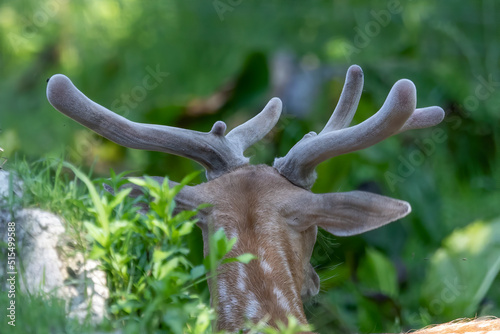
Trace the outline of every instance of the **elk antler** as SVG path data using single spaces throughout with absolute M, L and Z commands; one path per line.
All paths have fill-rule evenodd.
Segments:
M 48 79 L 47 96 L 50 103 L 59 111 L 83 125 L 112 141 L 126 147 L 164 152 L 181 156 L 191 159 L 199 163 L 206 169 L 206 173 L 209 180 L 216 178 L 238 167 L 248 164 L 249 159 L 242 155 L 246 149 L 264 137 L 274 126 L 280 117 L 282 105 L 278 98 L 273 98 L 257 116 L 234 129 L 225 136 L 226 124 L 218 120 L 213 126 L 210 132 L 206 133 L 167 126 L 132 122 L 92 101 L 79 91 L 65 75 L 57 74 Z
M 416 88 L 410 80 L 402 79 L 395 83 L 381 109 L 374 115 L 358 125 L 348 127 L 354 115 L 361 95 L 363 84 L 363 72 L 359 66 L 353 65 L 348 70 L 343 90 L 337 106 L 324 128 L 318 135 L 313 132 L 308 133 L 294 146 L 290 150 L 285 157 L 276 159 L 273 166 L 285 177 L 291 182 L 298 186 L 308 189 L 312 187 L 316 178 L 315 168 L 320 163 L 330 158 L 343 154 L 359 150 L 373 145 L 395 134 L 412 129 L 429 127 L 437 124 L 444 119 L 444 111 L 439 107 L 434 106 L 415 110 L 416 102 Z

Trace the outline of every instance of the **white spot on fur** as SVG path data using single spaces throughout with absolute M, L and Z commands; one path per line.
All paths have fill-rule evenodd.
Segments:
M 267 261 L 266 261 L 262 259 L 260 261 L 260 265 L 263 270 L 265 274 L 270 274 L 272 272 L 272 268 Z
M 302 304 L 301 299 L 296 299 L 295 300 L 294 304 L 293 302 L 296 311 L 299 314 L 303 313 Z M 297 301 L 298 300 L 301 302 L 299 304 Z M 292 289 L 293 293 L 294 292 L 296 291 Z
M 278 254 L 280 257 L 286 271 L 286 273 L 288 277 L 292 277 L 291 271 L 290 270 L 289 265 L 286 254 L 285 253 L 284 251 L 280 246 L 277 250 Z
M 263 248 L 259 248 L 258 251 L 258 257 L 260 261 L 260 265 L 265 274 L 269 274 L 272 272 L 272 268 L 268 262 L 266 260 L 266 256 L 265 249 Z
M 260 311 L 260 305 L 258 301 L 253 293 L 250 293 L 249 296 L 248 302 L 245 313 L 246 318 L 250 320 L 258 318 Z
M 244 264 L 240 262 L 237 263 L 238 269 L 237 286 L 239 290 L 243 292 L 247 292 L 246 282 L 247 276 L 246 269 Z
M 281 247 L 281 243 L 278 241 L 273 245 L 277 247 L 277 251 L 280 259 L 283 265 L 285 272 L 285 277 L 292 278 L 292 274 L 288 264 L 288 261 L 285 253 Z M 273 269 L 266 260 L 266 252 L 264 248 L 258 248 L 258 256 L 260 260 L 260 265 L 264 272 L 268 274 L 271 273 Z M 294 297 L 294 301 L 293 305 L 297 312 L 302 312 L 301 307 L 301 299 L 298 293 L 292 284 L 290 284 L 290 289 Z
M 228 303 L 223 306 L 224 313 L 224 317 L 228 322 L 233 323 L 235 322 L 235 319 L 233 315 L 233 305 L 232 305 L 229 303 Z
M 227 285 L 225 280 L 221 279 L 219 279 L 217 283 L 218 283 L 218 289 L 219 301 L 221 302 L 225 302 L 227 299 Z
M 227 282 L 223 279 L 219 279 L 217 283 L 218 289 L 219 301 L 218 299 L 219 304 L 219 308 L 220 316 L 230 322 L 234 322 L 233 309 L 233 307 L 230 301 L 230 299 L 228 295 L 228 289 Z
M 290 305 L 289 302 L 284 295 L 282 290 L 276 287 L 274 287 L 273 290 L 273 292 L 277 298 L 278 303 L 280 307 L 286 311 L 288 313 L 292 312 L 291 311 Z
M 291 283 L 292 283 L 293 282 L 291 281 L 293 276 L 291 271 L 289 265 L 286 255 L 283 249 L 280 246 L 282 245 L 278 245 L 278 247 L 277 251 L 282 263 L 283 267 L 285 271 L 285 277 L 289 278 Z M 295 288 L 294 290 L 293 284 L 291 284 L 290 287 L 291 290 L 296 300 L 301 300 L 296 290 Z
M 299 296 L 297 291 L 292 286 L 291 290 L 294 296 L 295 300 L 301 300 L 301 298 Z

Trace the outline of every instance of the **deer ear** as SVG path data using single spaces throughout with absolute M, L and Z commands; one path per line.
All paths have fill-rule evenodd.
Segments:
M 316 225 L 337 236 L 350 236 L 360 234 L 377 228 L 399 219 L 405 216 L 411 212 L 411 207 L 407 202 L 371 193 L 359 191 L 353 191 L 344 193 L 315 194 L 308 192 L 308 196 L 294 196 L 285 204 L 283 212 L 285 217 L 288 221 L 289 225 L 298 230 L 303 231 L 315 224 Z

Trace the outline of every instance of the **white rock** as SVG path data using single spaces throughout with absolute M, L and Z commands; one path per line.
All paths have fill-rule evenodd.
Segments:
M 10 176 L 6 171 L 0 170 L 0 237 L 5 243 L 7 239 L 7 222 L 16 222 L 16 244 L 17 276 L 20 287 L 23 291 L 32 294 L 42 293 L 52 295 L 66 300 L 67 310 L 70 317 L 76 318 L 82 321 L 88 317 L 95 323 L 101 322 L 106 313 L 106 300 L 109 296 L 105 272 L 99 269 L 99 262 L 91 260 L 86 260 L 81 252 L 76 252 L 73 246 L 73 241 L 65 234 L 66 230 L 64 221 L 56 215 L 36 208 L 15 208 L 11 210 L 7 208 L 8 201 L 6 199 L 11 192 L 16 196 L 22 196 L 21 187 L 22 183 L 16 180 L 10 182 Z M 6 274 L 3 264 L 0 268 L 0 278 Z M 14 191 L 9 190 L 9 184 L 14 184 Z M 10 214 L 14 210 L 14 217 Z

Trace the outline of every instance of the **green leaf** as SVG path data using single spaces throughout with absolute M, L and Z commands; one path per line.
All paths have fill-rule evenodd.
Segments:
M 127 188 L 117 193 L 114 198 L 109 205 L 110 209 L 114 208 L 121 203 L 122 203 L 125 198 L 129 195 L 132 190 L 132 188 Z
M 167 276 L 170 273 L 178 266 L 179 262 L 179 258 L 175 257 L 174 258 L 168 261 L 167 263 L 163 264 L 159 263 L 155 263 L 153 271 L 153 275 L 157 280 L 161 280 Z
M 167 251 L 155 250 L 153 254 L 153 262 L 156 263 L 161 262 L 166 259 L 174 253 L 171 251 Z
M 143 187 L 147 187 L 148 183 L 146 179 L 142 178 L 133 177 L 129 178 L 128 179 L 129 182 L 137 185 Z
M 108 214 L 107 213 L 104 206 L 103 201 L 97 192 L 96 188 L 87 176 L 80 171 L 74 166 L 66 162 L 62 162 L 64 166 L 72 170 L 75 175 L 87 186 L 89 193 L 97 214 L 99 221 L 106 232 L 109 228 Z
M 252 260 L 256 259 L 258 258 L 254 255 L 250 253 L 245 253 L 236 257 L 237 261 L 243 263 L 247 264 Z
M 192 268 L 190 273 L 192 281 L 197 279 L 206 273 L 206 270 L 204 265 L 199 265 Z
M 107 256 L 108 254 L 106 250 L 106 249 L 96 245 L 94 245 L 90 251 L 89 256 L 92 259 L 98 259 L 106 261 Z
M 479 305 L 491 287 L 500 270 L 500 219 L 490 223 L 479 221 L 473 223 L 462 229 L 457 230 L 444 240 L 443 245 L 431 258 L 430 265 L 422 289 L 422 301 L 430 313 L 443 319 L 463 317 L 472 317 L 477 314 Z
M 392 262 L 382 253 L 372 248 L 368 248 L 366 252 L 366 256 L 361 263 L 358 275 L 362 281 L 363 285 L 369 288 L 383 293 L 391 297 L 396 297 L 398 294 L 398 290 L 396 270 Z
M 88 232 L 91 237 L 97 242 L 104 247 L 107 247 L 109 244 L 109 234 L 101 228 L 100 228 L 89 222 L 84 222 L 84 225 Z
M 247 264 L 252 260 L 257 258 L 256 256 L 250 253 L 245 253 L 236 257 L 231 258 L 227 258 L 222 261 L 223 264 L 235 262 L 240 262 L 246 264 Z
M 192 229 L 193 231 L 194 224 L 190 222 L 184 222 L 181 226 L 178 231 L 178 235 L 181 236 L 183 236 L 191 233 Z
M 128 230 L 133 228 L 133 224 L 131 221 L 125 220 L 119 220 L 117 221 L 113 221 L 110 225 L 110 233 L 119 235 L 122 234 L 122 230 Z

